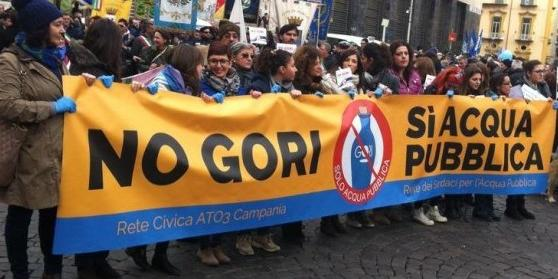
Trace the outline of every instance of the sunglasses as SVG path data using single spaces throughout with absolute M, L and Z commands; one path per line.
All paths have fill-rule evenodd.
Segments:
M 242 53 L 241 55 L 240 53 L 241 58 L 247 59 L 248 58 L 253 58 L 254 56 L 254 55 L 246 53 Z

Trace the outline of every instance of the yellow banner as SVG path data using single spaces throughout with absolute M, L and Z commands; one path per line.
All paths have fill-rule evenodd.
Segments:
M 308 95 L 293 100 L 288 94 L 265 94 L 259 99 L 244 96 L 227 98 L 223 104 L 205 103 L 199 98 L 168 92 L 151 95 L 143 91 L 133 94 L 128 85 L 116 84 L 106 90 L 99 81 L 89 88 L 81 78 L 64 77 L 64 92 L 77 101 L 77 113 L 65 115 L 61 200 L 58 215 L 56 250 L 62 252 L 101 250 L 188 236 L 249 228 L 419 200 L 448 193 L 487 193 L 504 194 L 541 193 L 545 188 L 555 126 L 555 112 L 549 102 L 529 102 L 507 99 L 431 96 L 385 96 L 378 99 L 361 96 L 354 100 L 342 95 L 321 97 Z M 220 219 L 212 213 L 213 223 L 198 223 L 201 214 L 220 212 Z M 154 220 L 158 217 L 171 220 L 164 227 Z
M 98 16 L 110 18 L 116 20 L 120 19 L 124 19 L 128 20 L 130 16 L 130 13 L 133 2 L 132 0 L 103 0 L 101 3 L 101 9 L 92 11 L 92 16 Z

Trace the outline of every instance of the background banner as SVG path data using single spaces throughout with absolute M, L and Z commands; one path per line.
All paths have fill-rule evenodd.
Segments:
M 76 100 L 79 112 L 65 116 L 61 197 L 56 227 L 55 252 L 67 254 L 114 249 L 166 240 L 267 226 L 329 215 L 411 202 L 445 194 L 483 193 L 504 195 L 541 193 L 545 191 L 555 126 L 555 113 L 549 101 L 530 102 L 485 98 L 430 96 L 385 96 L 379 99 L 362 96 L 354 100 L 344 95 L 319 97 L 307 94 L 296 100 L 285 94 L 266 94 L 257 100 L 248 96 L 227 98 L 223 104 L 206 104 L 200 98 L 165 92 L 153 96 L 143 91 L 133 94 L 128 85 L 116 84 L 106 90 L 99 82 L 88 88 L 80 77 L 64 77 L 64 92 Z
M 196 28 L 198 0 L 155 0 L 154 19 L 154 25 L 158 27 L 177 28 L 177 29 L 192 30 Z

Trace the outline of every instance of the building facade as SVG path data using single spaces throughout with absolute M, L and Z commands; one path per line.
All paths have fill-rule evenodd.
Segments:
M 481 50 L 481 54 L 497 54 L 504 49 L 512 51 L 514 55 L 527 60 L 533 59 L 537 59 L 543 62 L 551 63 L 556 56 L 556 45 L 555 47 L 556 35 L 554 25 L 554 17 L 555 11 L 554 0 L 494 0 L 490 1 L 485 1 L 482 5 L 482 11 L 480 23 L 480 28 L 484 30 L 483 37 L 483 46 Z
M 409 27 L 409 13 L 412 13 L 410 33 L 410 42 L 412 46 L 427 49 L 434 46 L 443 51 L 452 49 L 453 53 L 460 52 L 465 31 L 478 31 L 480 16 L 480 2 L 472 0 L 413 0 L 334 0 L 332 21 L 329 29 L 331 33 L 347 34 L 365 37 L 372 36 L 381 41 L 383 29 L 381 25 L 382 19 L 389 19 L 389 24 L 386 30 L 386 41 L 406 40 Z M 451 32 L 456 32 L 458 41 L 451 43 L 447 40 Z M 413 1 L 413 7 L 410 6 Z

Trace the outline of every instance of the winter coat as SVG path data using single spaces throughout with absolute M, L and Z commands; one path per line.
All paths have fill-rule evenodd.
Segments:
M 374 76 L 366 72 L 364 78 L 364 88 L 367 90 L 374 91 L 380 83 L 388 87 L 392 92 L 396 94 L 400 91 L 398 78 L 394 75 L 387 69 L 381 71 L 376 75 Z
M 408 95 L 416 95 L 421 94 L 423 93 L 423 89 L 420 75 L 418 73 L 416 70 L 412 70 L 410 75 L 409 80 L 405 80 L 398 74 L 394 71 L 392 69 L 392 74 L 399 79 L 399 90 L 398 92 L 394 92 L 395 94 Z
M 82 45 L 74 41 L 71 41 L 68 56 L 71 62 L 69 71 L 71 75 L 80 75 L 84 73 L 88 73 L 93 75 L 97 77 L 104 75 L 115 75 L 108 70 L 106 65 L 100 61 L 91 51 Z
M 271 90 L 273 82 L 269 76 L 260 73 L 256 73 L 254 77 L 250 86 L 250 90 L 249 91 L 253 90 L 262 92 L 263 93 L 272 93 L 272 90 Z M 280 89 L 278 93 L 287 93 L 295 89 L 291 82 L 288 84 L 283 84 Z
M 17 123 L 28 129 L 25 140 L 19 153 L 14 181 L 6 188 L 0 190 L 0 201 L 9 204 L 31 209 L 40 209 L 58 206 L 62 151 L 63 115 L 55 115 L 53 108 L 53 102 L 63 96 L 62 84 L 55 74 L 18 47 L 13 45 L 0 54 L 0 72 L 3 76 L 0 80 L 0 119 Z
M 144 60 L 139 64 L 138 69 L 141 73 L 148 70 L 152 64 L 156 64 L 160 66 L 165 65 L 167 60 L 167 56 L 172 48 L 172 46 L 167 46 L 162 50 L 158 50 L 155 45 L 151 45 L 153 46 L 144 48 L 141 52 L 141 58 Z
M 250 85 L 255 74 L 253 70 L 248 70 L 248 71 L 237 68 L 236 67 L 236 71 L 240 78 L 240 85 L 238 95 L 247 95 L 249 92 Z

